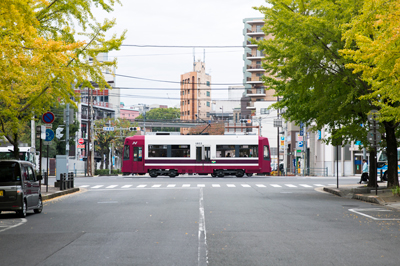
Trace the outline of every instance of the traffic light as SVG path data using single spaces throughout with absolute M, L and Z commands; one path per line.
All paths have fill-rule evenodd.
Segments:
M 129 131 L 140 131 L 140 127 L 129 127 Z
M 64 134 L 61 134 L 61 133 L 64 129 L 65 128 L 58 127 L 56 130 L 56 136 L 59 140 L 60 139 L 62 138 Z

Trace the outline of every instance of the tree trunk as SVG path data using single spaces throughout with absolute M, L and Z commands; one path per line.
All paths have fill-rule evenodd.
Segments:
M 397 140 L 395 134 L 395 130 L 398 124 L 393 124 L 393 122 L 383 122 L 384 126 L 385 126 L 386 136 L 386 141 L 387 145 L 386 150 L 388 160 L 387 181 L 388 179 L 387 187 L 389 188 L 399 186 L 398 174 L 398 170 L 397 145 Z

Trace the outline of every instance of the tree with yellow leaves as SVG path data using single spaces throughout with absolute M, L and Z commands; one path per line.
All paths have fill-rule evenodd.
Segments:
M 20 132 L 24 130 L 29 120 L 42 114 L 55 104 L 73 103 L 72 99 L 78 97 L 74 93 L 74 86 L 80 86 L 93 88 L 92 82 L 96 84 L 101 88 L 109 87 L 102 73 L 106 70 L 110 71 L 116 65 L 116 61 L 101 62 L 97 60 L 97 55 L 119 48 L 125 37 L 125 31 L 120 37 L 114 36 L 109 39 L 105 39 L 105 33 L 115 25 L 115 20 L 106 20 L 101 24 L 96 22 L 91 10 L 94 4 L 108 12 L 112 11 L 112 7 L 118 0 L 101 1 L 97 0 L 51 0 L 2 0 L 0 4 L 0 69 L 2 74 L 0 78 L 0 136 L 4 136 L 14 147 L 15 154 L 18 155 L 18 143 Z M 72 28 L 75 22 L 83 31 L 79 34 Z M 78 36 L 83 36 L 82 40 L 77 39 Z
M 362 12 L 349 23 L 343 36 L 346 43 L 345 49 L 341 50 L 342 54 L 354 62 L 346 64 L 346 67 L 352 69 L 354 73 L 360 73 L 363 80 L 370 84 L 371 92 L 359 98 L 370 102 L 377 107 L 379 120 L 385 126 L 387 147 L 386 149 L 388 157 L 388 186 L 398 186 L 397 155 L 397 148 L 398 144 L 396 140 L 395 129 L 397 129 L 400 122 L 400 30 L 400 2 L 397 0 L 374 0 L 370 1 L 364 1 Z M 355 45 L 359 49 L 354 49 Z

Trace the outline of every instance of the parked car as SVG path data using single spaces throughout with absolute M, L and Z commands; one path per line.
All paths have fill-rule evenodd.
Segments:
M 34 164 L 27 161 L 11 160 L 0 160 L 0 213 L 3 211 L 14 211 L 21 217 L 26 217 L 27 211 L 32 210 L 36 213 L 41 213 L 43 208 L 41 190 L 39 182 L 42 178 L 41 176 L 37 176 L 34 170 L 35 168 Z

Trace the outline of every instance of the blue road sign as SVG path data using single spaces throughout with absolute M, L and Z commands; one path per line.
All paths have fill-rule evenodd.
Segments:
M 46 129 L 46 137 L 45 141 L 52 141 L 54 138 L 54 132 L 50 129 Z
M 303 146 L 303 141 L 299 141 L 298 144 L 299 148 L 302 148 Z

